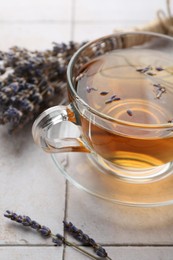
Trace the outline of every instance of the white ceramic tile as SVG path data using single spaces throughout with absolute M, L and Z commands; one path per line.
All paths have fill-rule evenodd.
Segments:
M 75 24 L 74 35 L 74 40 L 77 41 L 92 40 L 105 35 L 111 34 L 115 31 L 120 31 L 128 29 L 132 29 L 132 31 L 135 26 L 143 25 L 142 24 L 140 21 L 117 21 L 113 22 L 80 22 Z
M 57 0 L 22 0 L 24 1 L 18 0 L 8 0 L 4 1 L 0 0 L 0 21 L 30 21 L 34 20 L 39 21 L 60 20 L 65 21 L 69 21 L 71 20 L 71 16 L 72 0 L 65 0 L 61 1 Z
M 144 0 L 120 0 L 122 1 L 114 0 L 108 0 L 110 1 L 104 0 L 90 0 L 86 1 L 76 0 L 76 15 L 75 17 L 76 21 L 98 21 L 103 20 L 101 21 L 128 20 L 150 20 L 155 18 L 157 10 L 160 9 L 164 9 L 165 11 L 166 1 L 162 0 L 142 1 Z
M 128 248 L 122 247 L 105 247 L 106 250 L 108 254 L 111 258 L 113 260 L 127 260 L 125 259 L 132 260 L 172 260 L 173 251 L 173 247 L 126 247 Z M 82 255 L 77 251 L 75 251 L 71 248 L 66 248 L 65 256 L 65 260 L 72 260 L 71 256 L 73 253 L 73 259 L 78 260 L 85 260 L 89 259 L 89 258 Z
M 7 260 L 21 259 L 28 260 L 38 259 L 42 260 L 46 259 L 83 260 L 88 258 L 83 256 L 73 249 L 67 247 L 63 258 L 63 247 L 53 247 L 51 240 L 42 238 L 29 228 L 25 228 L 3 217 L 4 210 L 9 209 L 21 214 L 27 215 L 42 224 L 49 226 L 54 233 L 63 233 L 62 221 L 65 213 L 65 181 L 54 165 L 51 158 L 33 143 L 30 126 L 14 136 L 8 136 L 4 127 L 0 127 L 0 172 L 1 176 L 0 187 L 0 259 Z M 114 30 L 128 29 L 134 26 L 141 25 L 155 18 L 156 11 L 161 8 L 165 10 L 166 0 L 145 1 L 141 0 L 108 0 L 90 0 L 86 1 L 76 0 L 22 0 L 0 0 L 0 50 L 5 50 L 14 45 L 28 48 L 33 50 L 37 49 L 42 50 L 52 48 L 52 42 L 66 42 L 70 40 L 72 35 L 75 41 L 91 40 L 113 32 Z M 173 248 L 165 245 L 172 245 L 173 237 L 173 206 L 149 209 L 133 208 L 119 206 L 94 197 L 80 190 L 73 186 L 69 185 L 67 208 L 67 220 L 72 222 L 100 243 L 106 244 L 106 249 L 112 258 L 118 260 L 154 260 L 159 259 L 172 260 Z
M 47 247 L 49 248 L 41 247 L 9 247 L 0 247 L 0 259 L 7 260 L 37 260 L 45 260 L 49 259 L 50 260 L 54 260 L 56 259 L 61 260 L 62 258 L 62 252 L 63 248 L 61 247 Z
M 5 127 L 0 127 L 0 138 L 1 147 L 0 152 L 0 172 L 1 176 L 0 187 L 0 244 L 16 245 L 17 244 L 52 244 L 50 240 L 42 237 L 30 228 L 26 228 L 19 224 L 11 221 L 3 216 L 6 210 L 11 210 L 22 215 L 27 215 L 41 224 L 49 227 L 54 234 L 58 233 L 62 234 L 63 230 L 63 226 L 62 222 L 64 217 L 65 197 L 65 179 L 58 173 L 50 156 L 44 152 L 34 144 L 31 134 L 31 130 L 30 127 L 23 129 L 23 131 L 15 135 L 10 136 L 6 134 Z
M 173 238 L 173 206 L 150 208 L 135 208 L 117 205 L 92 196 L 70 184 L 69 187 L 68 201 L 67 220 L 72 222 L 75 225 L 100 243 L 117 245 L 115 244 L 144 244 L 148 245 L 157 244 L 172 244 Z
M 38 24 L 39 23 L 33 24 L 20 24 L 13 23 L 15 24 L 9 24 L 5 23 L 0 25 L 0 50 L 7 50 L 11 47 L 15 45 L 27 48 L 31 50 L 36 50 L 34 49 L 40 50 L 51 49 L 52 47 L 52 42 L 68 42 L 70 39 L 70 23 L 64 24 L 54 23 L 46 24 L 42 23 Z

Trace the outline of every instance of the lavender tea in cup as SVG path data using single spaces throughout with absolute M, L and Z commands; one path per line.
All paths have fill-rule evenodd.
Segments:
M 88 62 L 81 68 L 76 80 L 76 91 L 79 97 L 86 102 L 89 107 L 110 119 L 109 122 L 106 120 L 101 122 L 90 115 L 88 116 L 83 112 L 80 116 L 84 139 L 89 144 L 90 148 L 103 158 L 119 166 L 126 167 L 143 169 L 164 164 L 173 160 L 173 129 L 162 128 L 161 125 L 169 126 L 173 119 L 173 58 L 169 54 L 156 49 L 144 48 L 133 48 L 113 50 L 94 59 Z

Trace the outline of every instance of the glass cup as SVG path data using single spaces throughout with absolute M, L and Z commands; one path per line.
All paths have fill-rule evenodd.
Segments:
M 143 184 L 159 181 L 170 176 L 173 172 L 173 61 L 173 38 L 154 33 L 140 32 L 131 32 L 109 35 L 88 43 L 79 49 L 73 56 L 68 66 L 67 74 L 69 101 L 69 105 L 52 107 L 43 112 L 34 122 L 32 131 L 34 140 L 45 151 L 49 153 L 84 153 L 90 157 L 89 163 L 105 175 L 109 175 L 117 180 L 128 183 Z

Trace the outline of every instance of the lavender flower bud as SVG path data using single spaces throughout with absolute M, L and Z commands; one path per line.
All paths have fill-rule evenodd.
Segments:
M 4 117 L 5 117 L 10 121 L 17 122 L 15 123 L 19 122 L 22 116 L 22 112 L 17 109 L 14 107 L 10 106 L 4 113 Z
M 25 111 L 25 110 L 32 111 L 34 107 L 32 103 L 28 100 L 26 99 L 22 99 L 24 100 L 20 100 L 20 105 L 21 109 Z
M 6 210 L 6 214 L 5 212 L 4 216 L 11 219 L 11 217 L 13 214 L 13 212 L 8 210 Z
M 53 236 L 52 242 L 55 243 L 56 246 L 61 246 L 64 242 L 65 241 L 64 237 L 59 234 L 56 234 L 56 238 L 54 237 Z
M 41 228 L 41 225 L 35 221 L 32 221 L 31 226 L 32 228 L 37 230 Z
M 12 213 L 11 218 L 11 220 L 16 221 L 18 216 L 16 213 Z
M 30 217 L 26 216 L 23 216 L 23 219 L 22 224 L 25 226 L 31 226 L 32 221 L 31 221 Z
M 17 93 L 19 89 L 19 83 L 18 82 L 14 82 L 9 85 L 9 86 L 13 91 L 13 93 Z
M 83 234 L 83 243 L 85 244 L 89 244 L 90 240 L 88 235 L 87 234 Z
M 105 250 L 105 248 L 104 250 L 101 246 L 99 249 L 95 250 L 95 253 L 100 257 L 107 257 L 108 255 Z
M 6 86 L 2 88 L 2 92 L 6 94 L 8 97 L 12 95 L 13 95 L 13 90 L 8 86 Z
M 22 223 L 23 219 L 22 216 L 19 215 L 16 220 L 18 223 Z
M 90 238 L 90 241 L 89 242 L 92 247 L 95 247 L 97 244 L 94 239 Z
M 33 101 L 34 102 L 38 104 L 42 102 L 43 98 L 41 94 L 39 93 L 34 93 L 31 97 L 31 98 Z
M 68 228 L 73 225 L 72 224 L 71 222 L 63 221 L 64 227 L 66 229 L 70 229 Z
M 80 230 L 78 230 L 78 231 L 74 233 L 74 237 L 78 240 L 82 242 L 83 242 L 83 237 L 84 233 Z
M 42 227 L 39 229 L 39 232 L 44 236 L 50 236 L 51 232 L 51 231 L 48 227 L 44 226 L 40 226 Z
M 72 227 L 68 230 L 70 230 L 75 233 L 79 232 L 80 233 L 84 233 L 82 231 L 78 229 L 74 226 L 70 226 Z

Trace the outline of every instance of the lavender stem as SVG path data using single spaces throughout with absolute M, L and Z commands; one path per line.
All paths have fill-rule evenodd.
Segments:
M 87 252 L 78 246 L 66 240 L 65 243 L 65 244 L 74 248 L 77 250 L 81 251 L 82 253 L 88 256 L 93 259 L 98 259 L 96 260 L 100 259 L 96 257 L 88 252 Z

